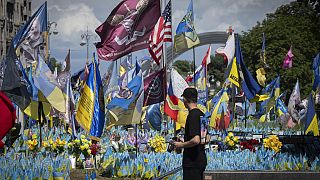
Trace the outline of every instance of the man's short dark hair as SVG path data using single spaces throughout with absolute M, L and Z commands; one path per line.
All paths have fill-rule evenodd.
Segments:
M 186 88 L 181 96 L 185 98 L 189 103 L 197 103 L 198 94 L 196 89 L 191 87 L 187 88 Z

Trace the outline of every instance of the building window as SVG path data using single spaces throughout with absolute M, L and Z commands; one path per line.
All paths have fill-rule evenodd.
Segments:
M 24 7 L 28 6 L 27 5 L 27 4 L 26 0 L 24 2 Z
M 31 11 L 31 2 L 29 2 L 29 11 Z

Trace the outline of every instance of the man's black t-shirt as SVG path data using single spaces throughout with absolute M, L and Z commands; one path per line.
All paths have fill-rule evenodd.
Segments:
M 184 148 L 183 157 L 183 167 L 197 167 L 201 168 L 206 166 L 207 164 L 206 153 L 205 155 L 204 145 L 199 144 L 195 146 L 190 148 Z M 203 112 L 196 108 L 191 110 L 190 110 L 186 120 L 185 131 L 184 140 L 185 142 L 191 140 L 194 136 L 199 135 L 201 138 L 200 129 L 200 116 L 204 116 Z

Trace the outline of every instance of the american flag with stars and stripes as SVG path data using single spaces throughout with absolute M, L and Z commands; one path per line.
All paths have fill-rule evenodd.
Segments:
M 159 66 L 163 50 L 163 43 L 166 42 L 172 42 L 172 26 L 171 7 L 171 0 L 170 0 L 166 6 L 164 10 L 162 15 L 161 15 L 154 28 L 154 29 L 149 38 L 149 51 L 152 57 L 156 62 Z

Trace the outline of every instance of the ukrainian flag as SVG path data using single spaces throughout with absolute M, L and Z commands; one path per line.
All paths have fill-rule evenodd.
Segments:
M 308 103 L 307 116 L 305 126 L 305 134 L 308 134 L 308 132 L 313 132 L 314 137 L 315 136 L 319 136 L 319 131 L 317 115 L 316 116 L 315 109 L 314 105 L 313 96 L 311 92 L 309 98 Z
M 89 74 L 85 84 L 79 101 L 77 110 L 76 119 L 78 121 L 82 128 L 86 130 L 93 138 L 97 137 L 101 137 L 105 121 L 104 114 L 104 103 L 103 94 L 102 83 L 99 70 L 95 61 L 89 68 Z
M 283 114 L 284 114 L 288 113 L 288 109 L 287 108 L 283 102 L 280 98 L 277 98 L 275 106 L 277 113 L 278 117 L 279 117 Z
M 58 86 L 55 78 L 51 72 L 47 65 L 39 54 L 38 55 L 38 60 L 37 67 L 35 71 L 35 75 L 33 76 L 34 82 L 34 84 L 39 91 L 43 94 L 46 99 L 51 105 L 54 108 L 60 112 L 66 112 L 65 100 L 65 96 L 61 90 Z M 43 101 L 41 100 L 40 100 L 40 96 L 38 101 Z

